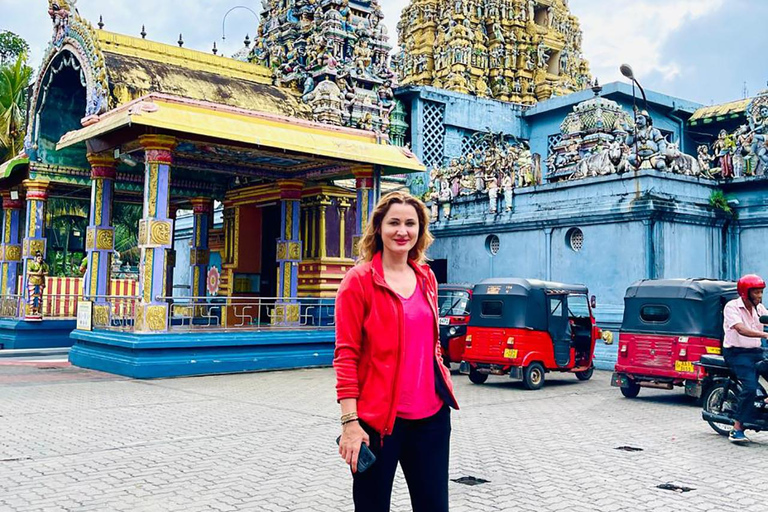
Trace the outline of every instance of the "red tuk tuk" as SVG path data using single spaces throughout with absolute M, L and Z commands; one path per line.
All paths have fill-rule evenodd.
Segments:
M 440 336 L 444 363 L 449 367 L 451 362 L 461 363 L 465 345 L 465 339 L 470 316 L 470 307 L 472 295 L 472 284 L 441 284 L 438 288 L 438 308 L 439 312 Z
M 642 280 L 629 287 L 626 292 L 624 313 L 619 339 L 618 357 L 611 385 L 621 388 L 622 395 L 630 399 L 638 396 L 641 387 L 672 389 L 676 386 L 684 386 L 687 395 L 699 398 L 710 382 L 705 369 L 696 364 L 704 354 L 720 354 L 722 345 L 723 308 L 728 301 L 738 297 L 735 282 L 703 279 L 668 279 L 664 280 Z
M 489 374 L 508 375 L 514 379 L 521 379 L 527 389 L 538 389 L 543 387 L 546 372 L 573 372 L 579 380 L 589 380 L 593 372 L 593 355 L 596 340 L 599 336 L 588 297 L 588 289 L 584 286 L 514 278 L 485 280 L 474 287 L 465 349 L 460 371 L 468 375 L 472 383 L 481 384 L 487 380 Z

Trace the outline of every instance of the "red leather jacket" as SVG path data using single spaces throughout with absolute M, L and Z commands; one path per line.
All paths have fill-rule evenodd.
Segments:
M 390 435 L 395 422 L 399 392 L 399 375 L 403 350 L 404 327 L 402 302 L 385 281 L 380 252 L 369 262 L 358 265 L 349 270 L 341 284 L 336 300 L 336 342 L 334 363 L 337 379 L 337 400 L 357 398 L 358 416 L 383 436 Z M 449 371 L 442 363 L 437 306 L 437 283 L 434 275 L 427 265 L 421 266 L 412 261 L 411 265 L 426 294 L 434 315 L 435 337 L 435 366 L 437 391 L 445 403 L 458 410 Z

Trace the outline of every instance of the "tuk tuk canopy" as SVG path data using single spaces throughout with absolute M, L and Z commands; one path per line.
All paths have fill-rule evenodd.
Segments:
M 722 339 L 723 333 L 723 309 L 726 303 L 738 296 L 735 282 L 705 279 L 667 279 L 665 280 L 642 280 L 635 283 L 628 288 L 625 295 L 625 305 L 621 331 L 626 332 L 652 334 L 668 334 Z
M 581 294 L 586 297 L 588 291 L 587 286 L 518 278 L 495 278 L 484 280 L 474 286 L 471 309 L 470 324 L 479 327 L 527 328 L 543 331 L 548 330 L 549 306 L 547 300 L 547 295 L 558 295 Z

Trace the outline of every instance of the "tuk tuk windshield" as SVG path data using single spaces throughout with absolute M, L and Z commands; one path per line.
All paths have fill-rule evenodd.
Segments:
M 589 305 L 589 302 L 586 295 L 578 294 L 570 294 L 567 299 L 568 311 L 568 316 L 572 318 L 587 318 L 591 317 Z
M 438 308 L 440 317 L 451 316 L 466 316 L 470 314 L 470 295 L 468 291 L 464 290 L 440 290 L 438 296 Z

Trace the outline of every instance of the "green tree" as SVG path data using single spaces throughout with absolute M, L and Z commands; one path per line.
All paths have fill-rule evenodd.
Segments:
M 20 54 L 14 64 L 8 66 L 0 67 L 0 162 L 17 155 L 21 150 L 23 146 L 27 97 L 27 89 L 31 79 L 32 71 L 26 64 L 26 54 Z
M 0 67 L 10 64 L 16 60 L 22 55 L 29 53 L 29 45 L 23 38 L 12 32 L 5 30 L 0 32 Z
M 140 251 L 138 247 L 138 226 L 142 216 L 142 205 L 126 203 L 114 203 L 113 212 L 113 224 L 115 228 L 115 250 L 119 252 L 123 261 L 128 263 L 132 266 L 137 266 L 140 258 Z
M 60 248 L 48 250 L 48 262 L 51 269 L 51 275 L 63 277 L 79 277 L 79 267 L 82 260 L 82 253 L 70 251 L 69 243 L 70 237 L 73 231 L 85 232 L 88 221 L 88 203 L 67 198 L 51 198 L 47 205 L 48 214 L 47 223 L 57 234 L 62 243 Z

